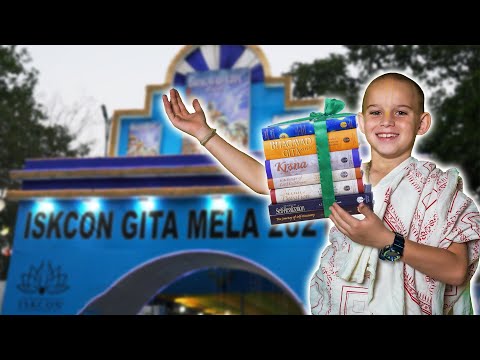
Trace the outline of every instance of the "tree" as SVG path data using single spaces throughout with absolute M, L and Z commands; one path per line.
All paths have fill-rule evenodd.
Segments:
M 20 49 L 13 45 L 8 46 L 0 45 L 0 187 L 16 188 L 19 184 L 14 184 L 9 181 L 9 171 L 15 169 L 21 169 L 26 158 L 72 157 L 86 155 L 89 151 L 88 147 L 81 143 L 77 148 L 70 146 L 75 137 L 65 126 L 54 124 L 47 124 L 48 118 L 42 105 L 37 102 L 34 96 L 35 87 L 38 81 L 38 71 L 28 66 L 31 59 L 26 49 Z M 8 226 L 11 230 L 7 240 L 12 244 L 12 235 L 15 223 L 17 207 L 15 203 L 8 203 L 6 209 L 0 213 L 0 229 Z M 0 278 L 6 278 L 6 267 L 1 265 Z M 0 262 L 5 262 L 4 257 L 0 255 Z
M 433 128 L 427 137 L 419 143 L 419 151 L 429 154 L 436 161 L 461 168 L 469 189 L 480 195 L 480 159 L 476 145 L 480 138 L 480 45 L 348 45 L 346 54 L 333 56 L 323 62 L 318 60 L 311 64 L 293 65 L 292 70 L 298 97 L 312 97 L 308 84 L 323 83 L 317 95 L 324 95 L 337 91 L 339 85 L 330 78 L 337 77 L 341 82 L 349 85 L 344 90 L 354 92 L 344 94 L 345 99 L 352 99 L 359 95 L 357 90 L 364 88 L 373 77 L 381 72 L 400 71 L 420 82 L 427 96 L 429 110 L 433 116 Z M 331 71 L 331 75 L 318 78 L 326 71 Z M 304 74 L 317 78 L 306 80 Z M 332 66 L 332 62 L 342 65 Z
M 355 106 L 357 101 L 358 87 L 358 82 L 353 77 L 349 76 L 347 58 L 342 55 L 334 54 L 330 54 L 329 58 L 316 60 L 311 64 L 297 62 L 293 64 L 290 71 L 284 75 L 292 76 L 294 84 L 293 96 L 302 98 L 323 96 L 336 97 L 344 100 L 349 107 Z
M 48 120 L 47 124 L 53 126 L 58 125 L 69 130 L 70 134 L 76 134 L 76 137 L 70 145 L 76 147 L 79 156 L 84 156 L 90 153 L 95 149 L 101 148 L 97 142 L 97 138 L 92 138 L 92 127 L 99 128 L 104 127 L 104 122 L 100 115 L 100 105 L 97 100 L 92 97 L 83 97 L 78 99 L 73 103 L 67 105 L 63 102 L 62 98 L 59 94 L 55 94 L 47 100 L 42 101 L 46 104 Z
M 368 46 L 356 45 L 347 46 L 349 63 L 356 65 L 360 70 L 359 81 L 363 82 L 375 72 L 396 69 L 405 71 L 424 83 L 429 94 L 428 104 L 434 120 L 434 125 L 431 133 L 424 141 L 420 142 L 419 150 L 431 154 L 435 160 L 460 167 L 465 177 L 468 187 L 480 196 L 480 176 L 479 178 L 480 159 L 476 145 L 480 138 L 480 96 L 480 45 L 382 45 Z
M 477 198 L 480 194 L 480 159 L 477 146 L 480 139 L 480 71 L 476 71 L 471 77 L 460 82 L 455 88 L 454 94 L 445 98 L 442 102 L 435 107 L 434 125 L 431 133 L 425 140 L 420 143 L 420 150 L 434 154 L 434 158 L 452 166 L 460 168 L 465 180 L 468 190 L 475 191 Z

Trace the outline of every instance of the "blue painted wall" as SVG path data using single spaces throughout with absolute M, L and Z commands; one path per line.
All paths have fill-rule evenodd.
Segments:
M 308 288 L 310 277 L 316 268 L 324 238 L 323 222 L 300 223 L 271 227 L 266 209 L 268 197 L 230 195 L 224 197 L 227 205 L 225 210 L 216 209 L 211 196 L 170 199 L 151 198 L 150 209 L 145 209 L 140 200 L 100 200 L 98 210 L 90 211 L 86 202 L 75 200 L 50 201 L 49 208 L 42 202 L 24 201 L 20 204 L 15 232 L 14 248 L 3 307 L 3 314 L 76 314 L 94 298 L 107 290 L 118 280 L 133 269 L 164 255 L 176 252 L 199 250 L 219 251 L 241 257 L 273 273 L 278 280 L 287 286 L 298 301 L 304 304 L 305 313 L 309 313 Z M 206 238 L 200 232 L 196 234 L 189 220 L 198 218 L 203 210 L 206 214 Z M 149 211 L 163 211 L 163 216 L 157 218 L 157 228 L 155 233 Z M 111 226 L 110 230 L 98 221 L 103 215 Z M 146 214 L 145 226 L 142 231 L 142 211 Z M 232 213 L 230 224 L 228 218 L 229 209 Z
M 284 86 L 266 86 L 263 82 L 251 84 L 251 104 L 249 144 L 249 148 L 252 152 L 259 151 L 263 151 L 261 129 L 271 124 L 274 116 L 280 116 L 291 115 L 292 119 L 300 117 L 313 111 L 321 110 L 317 108 L 307 108 L 300 110 L 286 110 L 284 104 Z M 125 117 L 121 118 L 118 144 L 118 156 L 126 156 L 128 147 L 128 129 L 131 123 L 148 122 L 160 122 L 162 130 L 159 153 L 162 155 L 172 155 L 181 154 L 182 150 L 182 132 L 172 126 L 164 111 L 162 99 L 162 93 L 154 93 L 152 102 L 151 117 Z M 184 98 L 185 86 L 177 86 L 177 88 Z M 206 104 L 200 104 L 204 107 Z

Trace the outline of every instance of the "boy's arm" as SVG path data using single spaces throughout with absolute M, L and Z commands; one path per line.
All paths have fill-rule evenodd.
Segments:
M 417 243 L 406 239 L 402 260 L 407 264 L 424 274 L 432 278 L 447 284 L 459 286 L 463 284 L 467 278 L 468 266 L 468 253 L 466 244 L 452 243 L 448 249 L 443 249 Z M 363 204 L 359 204 L 359 212 L 365 216 L 365 219 L 359 220 L 350 215 L 336 203 L 331 208 L 331 212 L 330 218 L 338 229 L 352 240 L 360 244 L 377 248 L 382 249 L 386 246 L 393 244 L 394 237 L 394 233 L 385 226 L 380 218 L 371 210 Z
M 459 286 L 465 282 L 467 277 L 468 263 L 468 251 L 467 244 L 463 243 L 452 243 L 447 249 L 443 249 L 417 243 L 406 239 L 405 244 L 404 253 L 402 259 L 405 263 L 411 266 L 422 273 L 447 284 Z
M 205 148 L 231 173 L 238 179 L 254 191 L 260 194 L 269 195 L 266 174 L 264 166 L 250 156 L 239 150 L 224 140 L 218 133 L 205 144 Z M 194 113 L 190 114 L 183 103 L 177 90 L 173 89 L 170 92 L 170 102 L 165 94 L 162 98 L 165 110 L 169 119 L 175 127 L 201 141 L 211 134 L 212 129 L 207 125 L 205 115 L 201 106 L 197 99 L 193 100 Z
M 254 191 L 260 194 L 266 195 L 270 194 L 267 184 L 266 172 L 264 166 L 254 159 L 236 148 L 227 142 L 221 137 L 221 136 L 217 135 L 208 141 L 205 147 L 226 169 L 242 182 Z

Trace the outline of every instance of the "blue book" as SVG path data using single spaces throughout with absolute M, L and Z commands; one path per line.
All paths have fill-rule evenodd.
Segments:
M 325 219 L 324 209 L 314 210 L 297 213 L 288 214 L 282 215 L 270 216 L 271 225 L 283 224 L 288 223 L 304 221 L 310 221 L 318 219 Z M 347 207 L 342 207 L 346 212 L 352 215 L 359 214 L 356 206 L 345 206 Z M 373 211 L 373 204 L 366 204 L 369 208 Z
M 286 203 L 275 205 L 270 205 L 269 210 L 270 214 L 269 218 L 272 225 L 303 221 L 308 221 L 325 218 L 322 199 L 316 199 L 316 201 L 308 200 Z M 336 196 L 336 202 L 347 212 L 352 215 L 360 214 L 359 213 L 357 208 L 360 202 L 364 202 L 373 212 L 373 205 L 374 207 L 373 194 L 371 192 L 360 194 L 355 194 L 340 196 Z
M 270 216 L 293 215 L 317 211 L 324 211 L 322 198 L 318 198 L 316 199 L 312 199 L 296 201 L 286 202 L 278 204 L 272 204 L 268 206 Z M 358 214 L 356 207 L 362 202 L 364 203 L 372 209 L 373 207 L 373 195 L 371 191 L 371 184 L 365 184 L 364 193 L 351 194 L 345 195 L 337 195 L 335 198 L 338 204 L 347 211 L 352 214 Z
M 262 135 L 264 141 L 284 138 L 302 136 L 315 134 L 313 121 L 306 121 L 285 125 L 273 125 L 262 129 Z M 327 119 L 326 122 L 327 132 L 338 131 L 357 128 L 356 115 L 351 115 L 340 118 Z

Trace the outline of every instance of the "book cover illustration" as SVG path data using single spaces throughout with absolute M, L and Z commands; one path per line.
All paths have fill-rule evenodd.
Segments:
M 216 129 L 218 134 L 235 147 L 248 148 L 249 143 L 250 117 L 250 70 L 241 68 L 240 69 L 209 71 L 191 73 L 187 75 L 187 86 L 186 91 L 187 97 L 187 101 L 190 105 L 194 99 L 198 99 L 204 110 L 209 126 Z M 189 137 L 184 137 L 183 153 L 203 153 L 204 149 L 198 143 L 198 141 Z
M 133 124 L 129 125 L 127 156 L 155 156 L 160 154 L 160 147 L 161 125 L 158 123 L 147 122 L 149 123 Z

